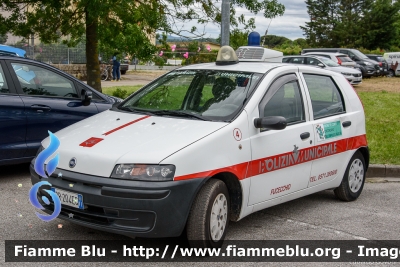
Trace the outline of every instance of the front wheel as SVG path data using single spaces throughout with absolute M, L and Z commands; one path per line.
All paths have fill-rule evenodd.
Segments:
M 226 230 L 228 225 L 229 220 L 230 202 L 228 190 L 224 182 L 214 179 L 210 179 L 201 189 L 196 198 L 192 206 L 187 223 L 187 235 L 189 243 L 192 247 L 197 247 L 216 248 L 221 247 L 226 234 Z
M 361 193 L 365 182 L 365 178 L 366 170 L 365 161 L 363 156 L 358 150 L 353 156 L 350 161 L 348 165 L 342 181 L 339 187 L 334 190 L 335 195 L 342 201 L 353 201 L 357 199 Z

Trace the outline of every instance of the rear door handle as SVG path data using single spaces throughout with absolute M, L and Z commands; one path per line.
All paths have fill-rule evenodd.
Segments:
M 351 121 L 346 121 L 342 123 L 343 128 L 344 127 L 348 127 L 351 126 Z
M 48 106 L 35 104 L 36 105 L 32 105 L 31 108 L 32 109 L 36 110 L 37 112 L 50 111 L 51 109 L 52 108 Z
M 302 140 L 306 139 L 310 137 L 310 133 L 309 132 L 305 132 L 301 134 L 300 137 Z

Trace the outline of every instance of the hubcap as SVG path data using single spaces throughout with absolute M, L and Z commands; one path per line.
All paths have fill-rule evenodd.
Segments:
M 349 170 L 349 174 L 348 178 L 349 182 L 349 186 L 350 190 L 354 193 L 357 193 L 360 189 L 363 183 L 364 171 L 363 164 L 361 160 L 359 159 L 355 159 L 352 163 Z
M 227 200 L 224 194 L 220 193 L 215 199 L 211 210 L 210 225 L 210 227 L 211 239 L 216 242 L 219 241 L 224 233 L 226 225 L 227 219 L 228 208 L 227 205 Z

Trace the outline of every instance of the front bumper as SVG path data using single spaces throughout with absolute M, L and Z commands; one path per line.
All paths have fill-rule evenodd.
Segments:
M 71 192 L 80 193 L 83 197 L 84 209 L 77 209 L 63 204 L 58 218 L 91 228 L 133 237 L 172 237 L 179 236 L 183 231 L 193 200 L 206 179 L 199 178 L 181 181 L 157 182 L 129 181 L 86 175 L 60 169 L 56 169 L 52 176 L 47 179 L 39 177 L 31 163 L 30 170 L 32 184 L 42 181 L 48 181 L 53 187 Z M 54 209 L 53 204 L 48 205 L 41 203 L 47 213 L 51 214 Z M 38 198 L 41 202 L 41 196 L 48 194 L 42 189 L 50 189 L 42 186 L 38 193 Z M 62 177 L 58 177 L 58 173 L 62 173 Z

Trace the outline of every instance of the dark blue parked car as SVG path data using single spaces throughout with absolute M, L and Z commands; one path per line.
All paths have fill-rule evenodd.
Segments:
M 36 154 L 42 140 L 48 136 L 48 131 L 55 132 L 85 118 L 111 108 L 112 104 L 122 99 L 107 96 L 98 92 L 84 83 L 73 77 L 49 65 L 21 57 L 5 56 L 0 56 L 0 165 L 13 164 L 31 161 Z

